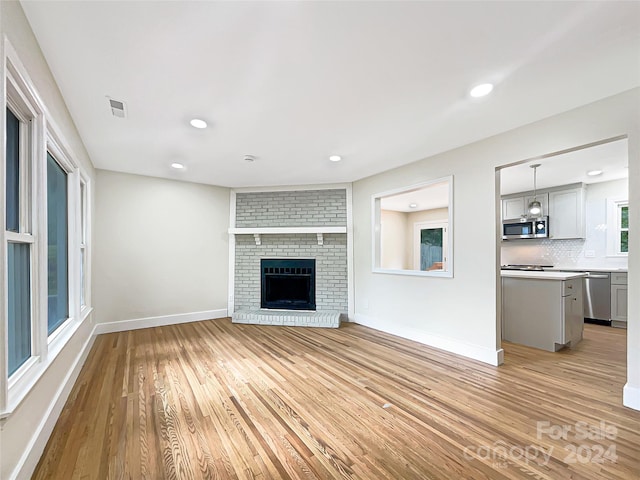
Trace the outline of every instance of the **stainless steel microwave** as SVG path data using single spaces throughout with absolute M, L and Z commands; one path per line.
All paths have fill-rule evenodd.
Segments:
M 502 237 L 504 240 L 519 239 L 549 238 L 549 225 L 547 216 L 543 216 L 535 219 L 525 218 L 512 219 L 508 220 L 503 220 L 502 225 Z

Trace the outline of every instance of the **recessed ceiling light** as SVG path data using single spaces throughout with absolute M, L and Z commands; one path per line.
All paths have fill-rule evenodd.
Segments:
M 410 205 L 409 203 L 409 208 L 410 208 L 414 209 L 418 207 L 419 206 L 415 203 L 411 203 Z
M 591 170 L 587 172 L 587 175 L 592 176 L 597 176 L 603 173 L 602 170 Z
M 330 157 L 329 155 L 329 160 L 333 162 L 336 162 L 341 161 L 342 157 L 338 155 L 331 155 Z
M 256 159 L 257 158 L 253 155 L 245 155 L 244 158 L 245 161 L 248 162 L 254 162 Z
M 493 84 L 487 83 L 483 84 L 478 85 L 471 89 L 470 94 L 471 96 L 475 98 L 482 97 L 487 95 L 492 91 L 494 87 Z
M 180 170 L 185 168 L 184 164 L 176 162 L 175 162 L 171 164 L 171 166 L 172 168 Z
M 201 119 L 195 118 L 190 121 L 190 125 L 194 127 L 194 128 L 203 129 L 207 127 L 207 122 Z

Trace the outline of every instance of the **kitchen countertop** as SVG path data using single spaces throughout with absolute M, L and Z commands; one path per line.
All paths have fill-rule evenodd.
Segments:
M 559 281 L 585 277 L 586 273 L 562 271 L 530 271 L 508 270 L 501 270 L 501 277 L 534 279 L 547 280 L 557 280 Z
M 614 267 L 579 267 L 573 266 L 569 267 L 555 266 L 551 268 L 545 268 L 545 271 L 554 271 L 577 272 L 617 272 L 624 273 L 628 272 L 628 267 L 622 267 L 618 268 Z

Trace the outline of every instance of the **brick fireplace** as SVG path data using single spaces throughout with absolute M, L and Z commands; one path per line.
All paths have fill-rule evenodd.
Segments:
M 349 302 L 347 236 L 347 197 L 345 189 L 262 192 L 237 192 L 235 196 L 235 225 L 230 229 L 234 262 L 233 277 L 232 318 L 234 322 L 241 323 L 337 327 L 341 316 L 347 314 Z M 271 262 L 273 287 L 279 302 L 264 305 L 264 261 Z M 287 271 L 280 268 L 309 269 L 313 262 L 313 281 L 308 273 L 300 273 L 300 283 L 292 283 L 291 298 L 286 299 Z M 313 282 L 314 298 L 302 305 L 303 290 Z M 290 260 L 303 263 L 288 266 L 277 262 Z

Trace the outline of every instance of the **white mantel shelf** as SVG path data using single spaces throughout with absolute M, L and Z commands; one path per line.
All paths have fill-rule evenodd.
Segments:
M 253 227 L 229 228 L 228 233 L 236 235 L 247 234 L 253 235 L 257 246 L 261 246 L 261 235 L 266 234 L 317 234 L 318 245 L 323 246 L 323 235 L 333 233 L 347 233 L 347 227 L 329 226 L 311 226 L 309 227 Z

